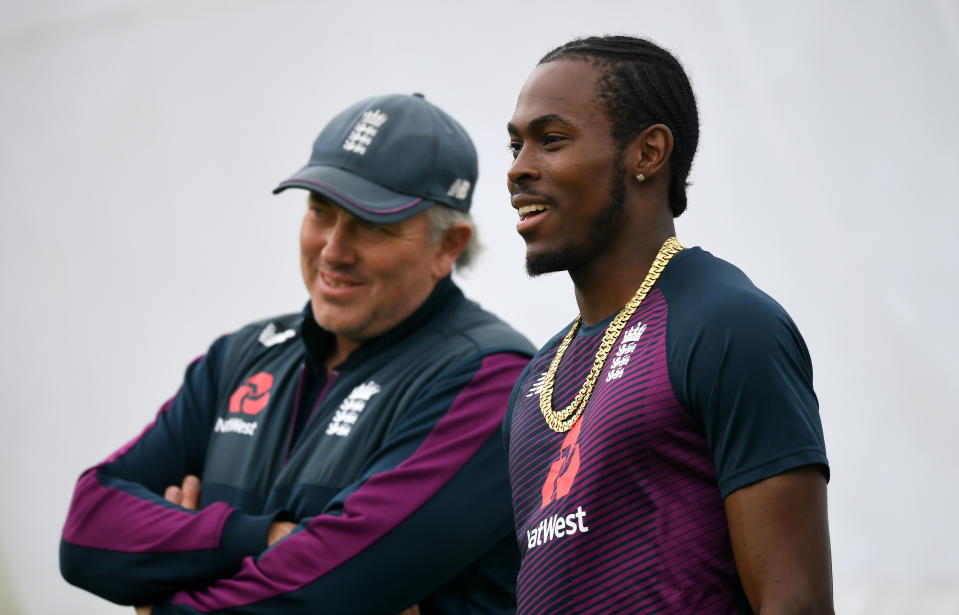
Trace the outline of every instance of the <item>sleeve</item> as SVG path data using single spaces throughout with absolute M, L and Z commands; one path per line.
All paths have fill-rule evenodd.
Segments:
M 301 521 L 297 529 L 258 557 L 244 559 L 240 572 L 203 589 L 181 592 L 156 607 L 153 614 L 222 612 L 258 614 L 322 612 L 326 614 L 395 613 L 421 601 L 481 557 L 506 545 L 508 556 L 495 572 L 511 593 L 518 565 L 518 551 L 512 537 L 512 516 L 505 457 L 498 435 L 511 389 L 529 356 L 503 352 L 448 367 L 425 387 L 409 410 L 400 415 L 375 455 L 368 460 L 361 478 L 341 491 L 321 514 Z
M 168 485 L 179 485 L 186 474 L 201 474 L 215 407 L 217 362 L 227 338 L 222 338 L 212 345 L 207 355 L 189 365 L 180 391 L 160 409 L 154 421 L 136 438 L 99 465 L 85 471 L 77 482 L 59 545 L 61 573 L 68 582 L 119 604 L 143 604 L 155 602 L 182 588 L 201 586 L 238 570 L 243 557 L 260 552 L 266 547 L 266 538 L 272 518 L 251 516 L 235 511 L 223 503 L 215 503 L 195 512 L 164 501 L 162 494 Z
M 511 426 L 514 406 L 521 387 L 527 380 L 532 362 L 528 362 L 513 386 L 506 409 L 506 414 L 501 429 L 502 447 L 508 458 L 509 452 Z
M 828 467 L 817 399 L 813 389 L 812 366 L 807 348 L 796 326 L 779 304 L 760 291 L 737 290 L 698 302 L 691 311 L 675 320 L 670 312 L 669 362 L 674 388 L 689 414 L 703 426 L 723 498 L 744 486 L 804 465 L 819 464 L 828 480 Z

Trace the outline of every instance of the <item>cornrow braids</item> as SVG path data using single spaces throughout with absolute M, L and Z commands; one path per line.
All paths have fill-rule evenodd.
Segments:
M 575 39 L 549 52 L 540 60 L 539 65 L 565 59 L 583 60 L 594 64 L 603 71 L 597 83 L 597 96 L 604 105 L 612 126 L 612 137 L 621 151 L 635 137 L 651 125 L 661 123 L 669 127 L 674 137 L 668 198 L 673 217 L 677 217 L 685 211 L 687 206 L 686 188 L 687 180 L 698 144 L 699 122 L 695 97 L 687 75 L 678 60 L 666 50 L 647 40 L 628 36 L 608 36 Z

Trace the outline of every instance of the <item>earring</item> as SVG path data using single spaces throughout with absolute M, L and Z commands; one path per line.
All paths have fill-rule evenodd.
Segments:
M 641 173 L 640 173 L 635 176 L 638 182 L 642 183 L 646 179 L 644 175 Z

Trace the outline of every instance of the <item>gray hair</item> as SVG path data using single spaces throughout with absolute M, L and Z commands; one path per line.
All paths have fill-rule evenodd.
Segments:
M 456 223 L 466 223 L 472 228 L 472 236 L 466 246 L 455 262 L 455 269 L 460 272 L 470 267 L 483 247 L 477 236 L 477 229 L 469 212 L 465 212 L 445 205 L 441 203 L 437 203 L 427 209 L 430 221 L 430 236 L 433 243 L 439 242 L 443 237 L 446 231 Z

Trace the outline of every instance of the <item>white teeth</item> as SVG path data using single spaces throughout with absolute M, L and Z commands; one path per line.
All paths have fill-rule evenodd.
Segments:
M 323 280 L 330 286 L 336 288 L 342 288 L 349 287 L 352 285 L 347 283 L 337 282 L 330 280 L 327 276 L 323 276 Z
M 519 216 L 522 218 L 534 212 L 547 210 L 551 207 L 546 204 L 533 204 L 531 205 L 520 206 L 518 209 Z

